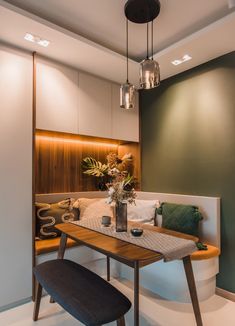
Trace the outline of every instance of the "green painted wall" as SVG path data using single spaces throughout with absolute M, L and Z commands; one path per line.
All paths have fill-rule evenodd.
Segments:
M 217 280 L 217 286 L 235 293 L 235 51 L 186 72 L 166 80 L 156 89 L 145 91 L 141 91 L 140 95 L 142 146 L 142 187 L 144 191 L 151 191 L 214 196 L 222 197 L 222 213 L 221 217 L 222 227 L 222 255 L 220 259 L 220 273 Z

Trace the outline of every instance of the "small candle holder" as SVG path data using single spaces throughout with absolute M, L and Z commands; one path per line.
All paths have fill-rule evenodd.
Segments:
M 109 227 L 111 224 L 111 217 L 109 216 L 102 216 L 102 218 L 101 222 L 104 227 Z

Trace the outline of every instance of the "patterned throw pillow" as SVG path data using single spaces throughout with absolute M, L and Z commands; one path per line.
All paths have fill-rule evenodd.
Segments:
M 46 203 L 41 203 L 35 202 L 36 212 L 36 235 L 41 239 L 45 239 L 54 238 L 60 236 L 61 232 L 55 228 L 55 224 L 65 223 L 70 221 L 79 220 L 79 209 L 73 207 L 74 200 L 76 199 L 70 198 L 59 202 L 50 204 Z
M 201 214 L 196 206 L 171 203 L 162 203 L 160 207 L 158 208 L 157 213 L 162 215 L 162 227 L 165 228 L 184 233 L 196 236 L 200 235 L 199 234 L 199 223 L 203 218 Z
M 80 209 L 80 219 L 92 218 L 96 218 L 104 216 L 104 215 L 109 216 L 113 216 L 112 206 L 106 202 L 106 198 L 101 198 L 103 199 L 97 198 L 91 198 L 93 199 L 87 198 L 81 198 L 77 199 L 73 206 Z

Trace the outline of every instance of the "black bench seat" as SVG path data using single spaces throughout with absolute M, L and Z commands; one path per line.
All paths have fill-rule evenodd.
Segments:
M 38 320 L 38 315 L 42 290 L 42 286 L 52 298 L 68 312 L 78 320 L 88 326 L 102 325 L 116 320 L 118 325 L 125 325 L 124 316 L 131 306 L 131 302 L 119 291 L 109 283 L 99 276 L 86 268 L 72 261 L 62 259 L 58 259 L 45 262 L 35 267 L 34 272 L 37 282 L 37 290 L 34 314 L 34 320 Z

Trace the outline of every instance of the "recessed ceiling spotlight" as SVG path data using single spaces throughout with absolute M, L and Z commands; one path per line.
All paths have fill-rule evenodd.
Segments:
M 177 59 L 171 62 L 173 65 L 177 65 L 176 66 L 188 61 L 192 59 L 193 58 L 189 55 L 188 54 L 184 55 L 181 59 Z
M 235 0 L 228 0 L 228 5 L 229 9 L 233 9 L 235 6 Z
M 46 47 L 50 44 L 50 41 L 49 41 L 38 36 L 34 35 L 30 33 L 26 33 L 24 37 L 25 40 L 35 43 L 41 46 Z

